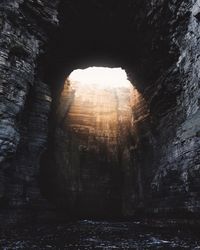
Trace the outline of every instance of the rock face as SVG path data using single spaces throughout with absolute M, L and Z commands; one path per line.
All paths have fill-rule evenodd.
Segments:
M 101 216 L 105 215 L 114 216 L 121 214 L 122 200 L 122 177 L 121 172 L 123 171 L 122 162 L 123 161 L 130 165 L 130 153 L 127 151 L 130 146 L 130 142 L 132 122 L 132 98 L 134 90 L 130 82 L 126 83 L 119 88 L 110 86 L 100 87 L 91 83 L 73 82 L 67 80 L 61 95 L 60 104 L 58 111 L 58 125 L 56 131 L 55 160 L 55 164 L 58 173 L 57 182 L 61 184 L 59 187 L 61 196 L 57 198 L 62 200 L 63 204 L 73 213 L 86 216 Z
M 200 94 L 199 85 L 199 46 L 198 42 L 199 36 L 199 21 L 197 17 L 197 10 L 199 5 L 198 1 L 177 2 L 175 4 L 169 3 L 167 6 L 170 12 L 168 15 L 170 17 L 169 24 L 169 31 L 170 47 L 172 55 L 175 56 L 171 65 L 161 76 L 156 82 L 156 87 L 151 87 L 153 90 L 153 95 L 146 94 L 148 101 L 151 115 L 154 120 L 154 128 L 150 130 L 152 132 L 148 140 L 154 149 L 153 151 L 154 165 L 150 164 L 150 168 L 154 170 L 154 175 L 151 184 L 153 201 L 147 205 L 154 207 L 153 211 L 157 212 L 161 211 L 179 214 L 194 212 L 199 213 L 199 187 L 198 189 L 200 152 L 199 127 L 200 118 L 199 107 L 199 98 Z M 153 12 L 157 8 L 161 8 L 159 13 L 162 13 L 162 7 L 153 5 Z M 152 143 L 152 133 L 154 139 Z
M 95 62 L 97 57 L 104 61 L 99 55 L 105 55 L 111 58 L 109 64 L 114 64 L 113 60 L 127 71 L 130 79 L 137 90 L 133 94 L 134 99 L 132 115 L 133 120 L 130 138 L 131 144 L 121 155 L 120 181 L 117 176 L 114 187 L 109 180 L 113 173 L 93 171 L 88 164 L 82 176 L 84 190 L 82 200 L 89 200 L 89 184 L 97 183 L 95 177 L 97 173 L 100 179 L 105 180 L 105 185 L 98 184 L 95 190 L 100 194 L 110 189 L 120 190 L 120 197 L 115 198 L 116 204 L 120 198 L 121 210 L 124 215 L 133 215 L 144 211 L 153 214 L 172 215 L 198 214 L 200 210 L 199 182 L 200 178 L 200 127 L 200 93 L 199 86 L 200 72 L 199 48 L 200 0 L 172 0 L 161 0 L 110 1 L 59 1 L 59 18 L 60 22 L 58 32 L 52 35 L 53 28 L 57 23 L 57 1 L 8 0 L 0 3 L 0 107 L 0 195 L 1 219 L 10 208 L 13 212 L 23 208 L 35 207 L 43 204 L 37 181 L 39 165 L 43 165 L 42 179 L 46 196 L 56 203 L 56 196 L 62 196 L 63 185 L 72 195 L 74 200 L 70 202 L 72 211 L 79 187 L 73 187 L 74 181 L 80 173 L 80 169 L 67 170 L 63 175 L 63 180 L 58 183 L 62 162 L 57 165 L 51 157 L 54 153 L 56 143 L 60 146 L 59 135 L 61 137 L 63 128 L 55 129 L 54 114 L 49 124 L 52 128 L 49 138 L 48 150 L 43 158 L 40 158 L 47 144 L 48 132 L 48 117 L 51 101 L 50 84 L 53 90 L 54 109 L 57 109 L 58 85 L 60 74 L 68 73 L 82 64 L 85 56 Z M 67 121 L 63 119 L 73 99 L 73 92 L 64 101 L 65 105 L 61 110 L 59 122 L 75 137 Z M 73 155 L 71 150 L 58 151 L 57 157 L 61 154 L 67 163 Z M 70 114 L 71 119 L 76 113 L 77 123 L 81 125 L 77 106 Z M 78 130 L 78 139 L 74 141 L 76 150 L 82 139 L 82 130 Z M 46 52 L 43 60 L 39 60 L 44 48 Z M 63 200 L 56 204 L 62 207 Z M 84 114 L 84 123 L 88 121 Z M 102 159 L 101 154 L 96 158 Z
M 44 26 L 55 25 L 57 21 L 56 16 L 57 13 L 55 8 L 56 4 L 50 4 L 46 1 L 38 1 L 33 4 L 33 1 L 13 0 L 1 1 L 0 6 L 0 31 L 1 35 L 0 42 L 0 112 L 1 116 L 0 125 L 0 199 L 1 207 L 8 211 L 12 209 L 16 212 L 17 208 L 26 208 L 34 204 L 39 204 L 40 194 L 37 181 L 39 166 L 40 156 L 46 144 L 47 140 L 48 117 L 51 101 L 51 96 L 49 87 L 40 80 L 37 70 L 37 61 L 42 52 L 42 45 L 47 41 L 47 33 Z M 10 220 L 17 220 L 17 216 L 13 216 Z M 5 218 L 3 211 L 3 214 L 2 223 Z

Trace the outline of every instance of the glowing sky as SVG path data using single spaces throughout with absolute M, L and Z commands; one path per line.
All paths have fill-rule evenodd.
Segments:
M 84 84 L 95 85 L 96 88 L 110 88 L 129 87 L 131 84 L 127 77 L 126 71 L 121 68 L 117 68 L 97 67 L 88 67 L 90 68 L 82 69 L 78 69 L 73 71 L 68 78 L 70 82 L 79 82 Z

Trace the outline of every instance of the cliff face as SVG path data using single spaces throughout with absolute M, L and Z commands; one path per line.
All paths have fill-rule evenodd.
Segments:
M 1 74 L 0 83 L 0 112 L 1 116 L 0 127 L 0 163 L 1 167 L 0 172 L 0 198 L 1 208 L 14 209 L 28 207 L 37 200 L 38 205 L 40 195 L 37 180 L 39 166 L 40 156 L 46 144 L 47 139 L 48 117 L 51 101 L 51 96 L 49 86 L 41 81 L 37 69 L 39 57 L 43 51 L 42 47 L 47 42 L 48 34 L 45 27 L 55 26 L 57 24 L 56 13 L 56 3 L 50 4 L 46 1 L 34 1 L 12 0 L 0 2 L 0 30 L 1 34 L 0 41 L 0 70 Z
M 130 140 L 131 144 L 122 156 L 122 162 L 120 172 L 120 181 L 116 180 L 116 186 L 120 191 L 123 214 L 134 215 L 138 208 L 152 213 L 167 212 L 176 213 L 181 211 L 199 213 L 200 146 L 199 134 L 200 112 L 199 67 L 199 40 L 200 4 L 199 0 L 182 1 L 178 0 L 170 1 L 166 0 L 136 1 L 111 1 L 60 1 L 59 14 L 60 22 L 58 32 L 53 36 L 54 27 L 58 25 L 57 16 L 57 1 L 8 0 L 0 3 L 0 113 L 0 205 L 2 209 L 1 218 L 4 214 L 3 208 L 16 210 L 20 208 L 39 206 L 43 204 L 38 185 L 37 179 L 41 156 L 47 144 L 48 132 L 48 118 L 51 102 L 50 84 L 52 86 L 54 103 L 56 108 L 58 92 L 57 88 L 59 76 L 83 64 L 96 63 L 97 58 L 103 63 L 107 58 L 111 58 L 108 64 L 125 68 L 137 91 L 133 92 L 134 102 L 134 107 L 132 112 L 133 120 Z M 49 138 L 50 145 L 46 155 L 42 161 L 46 165 L 42 173 L 43 180 L 48 179 L 50 185 L 45 187 L 48 198 L 56 202 L 56 196 L 61 194 L 59 185 L 67 185 L 68 191 L 72 189 L 74 180 L 80 173 L 80 169 L 69 173 L 69 167 L 62 177 L 64 182 L 49 181 L 55 173 L 60 176 L 61 172 L 50 166 L 52 152 L 55 148 L 55 143 L 59 144 L 60 128 L 55 132 L 59 135 L 56 140 L 52 129 Z M 83 201 L 89 196 L 87 192 L 96 180 L 88 164 L 84 174 L 84 183 L 91 183 L 83 195 Z M 103 179 L 113 174 L 105 172 L 101 173 L 96 170 L 93 172 Z M 73 98 L 72 94 L 69 99 L 64 101 L 64 112 L 68 108 Z M 72 154 L 70 150 L 64 152 L 62 156 L 67 161 Z M 109 190 L 110 186 L 106 184 L 102 188 L 98 185 L 99 193 L 103 193 L 104 188 Z M 73 134 L 71 130 L 67 129 L 66 137 Z M 46 56 L 40 60 L 45 48 Z M 127 164 L 127 154 L 131 158 Z M 53 114 L 50 126 L 55 118 Z M 62 169 L 62 160 L 58 168 Z M 17 217 L 13 216 L 11 220 Z
M 57 198 L 73 213 L 85 216 L 101 216 L 105 215 L 114 216 L 121 214 L 122 200 L 122 170 L 122 161 L 126 161 L 130 166 L 130 156 L 127 150 L 130 146 L 131 129 L 132 123 L 132 97 L 134 90 L 130 82 L 126 82 L 119 88 L 109 86 L 109 82 L 105 87 L 89 83 L 75 82 L 67 80 L 65 84 L 60 99 L 60 105 L 58 109 L 57 124 L 55 139 L 55 165 L 58 173 L 57 180 L 61 196 Z
M 136 40 L 142 43 L 136 45 L 138 49 L 137 53 L 138 57 L 132 68 L 128 67 L 131 77 L 136 86 L 140 91 L 142 97 L 132 113 L 139 117 L 135 121 L 134 125 L 136 129 L 135 139 L 137 138 L 132 156 L 134 161 L 133 168 L 136 171 L 134 175 L 136 179 L 137 188 L 133 188 L 132 194 L 127 200 L 129 205 L 127 213 L 131 215 L 144 210 L 148 212 L 156 214 L 181 216 L 192 213 L 199 213 L 199 193 L 198 189 L 199 171 L 199 96 L 199 46 L 198 42 L 199 38 L 199 1 L 148 1 L 144 7 L 135 17 L 136 29 L 138 36 L 136 34 Z M 128 190 L 132 190 L 129 186 Z
M 199 212 L 199 190 L 198 186 L 199 174 L 199 142 L 199 123 L 200 119 L 199 106 L 199 52 L 199 46 L 198 42 L 199 36 L 199 21 L 198 17 L 199 9 L 199 2 L 195 1 L 187 2 L 177 1 L 173 4 L 167 3 L 165 7 L 169 10 L 168 16 L 169 20 L 168 35 L 165 39 L 169 39 L 170 43 L 169 52 L 174 58 L 165 71 L 157 80 L 154 85 L 148 89 L 145 95 L 148 103 L 153 122 L 154 129 L 150 129 L 151 134 L 148 140 L 153 150 L 153 163 L 147 163 L 153 171 L 153 179 L 151 183 L 152 191 L 150 204 L 148 204 L 149 208 L 152 206 L 154 212 L 169 212 L 174 213 L 187 212 Z M 161 15 L 164 7 L 155 4 L 151 11 Z M 144 138 L 144 143 L 141 147 L 145 147 L 146 143 Z

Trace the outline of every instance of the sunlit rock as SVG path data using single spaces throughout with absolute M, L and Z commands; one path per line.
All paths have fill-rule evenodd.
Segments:
M 56 133 L 56 163 L 60 180 L 63 180 L 61 189 L 64 193 L 64 203 L 73 210 L 81 214 L 100 214 L 102 213 L 115 215 L 119 213 L 121 208 L 122 190 L 120 187 L 123 181 L 122 170 L 122 154 L 125 158 L 124 153 L 128 148 L 128 154 L 126 158 L 130 161 L 129 151 L 131 130 L 133 121 L 132 110 L 133 101 L 132 96 L 135 89 L 127 79 L 126 72 L 120 69 L 94 68 L 91 70 L 80 71 L 76 76 L 77 71 L 74 71 L 65 82 L 60 101 L 60 106 L 58 110 L 58 127 Z

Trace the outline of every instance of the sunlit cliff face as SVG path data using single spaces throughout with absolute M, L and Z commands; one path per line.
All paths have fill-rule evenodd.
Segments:
M 128 133 L 131 125 L 132 115 L 132 106 L 133 86 L 127 79 L 126 72 L 120 68 L 91 67 L 84 70 L 78 69 L 79 70 L 74 70 L 66 80 L 62 94 L 60 111 L 61 113 L 65 110 L 63 125 L 67 130 L 74 134 L 79 135 L 79 140 L 81 140 L 81 134 L 85 138 L 87 134 L 87 140 L 84 139 L 82 142 L 86 147 L 91 146 L 94 138 L 100 142 L 104 143 L 107 145 L 112 145 L 116 147 L 121 140 L 120 139 L 122 131 Z
M 76 70 L 72 72 L 65 82 L 61 97 L 57 115 L 58 115 L 59 126 L 56 132 L 57 144 L 57 151 L 56 156 L 60 175 L 65 179 L 65 184 L 66 198 L 71 209 L 74 209 L 75 203 L 79 204 L 83 213 L 84 209 L 91 214 L 98 211 L 107 210 L 107 212 L 114 207 L 117 212 L 116 204 L 121 204 L 120 199 L 121 172 L 120 167 L 122 158 L 126 157 L 130 160 L 128 153 L 130 147 L 131 129 L 133 121 L 132 116 L 132 112 L 134 89 L 132 85 L 127 79 L 126 72 L 120 68 L 114 68 L 93 67 L 83 70 Z
M 122 137 L 124 137 L 124 133 L 128 134 L 131 126 L 132 116 L 132 106 L 133 86 L 127 79 L 127 75 L 125 71 L 120 68 L 91 67 L 84 70 L 79 69 L 72 72 L 65 82 L 64 88 L 61 99 L 64 99 L 62 110 L 67 108 L 64 119 L 63 124 L 66 130 L 73 134 L 78 136 L 80 141 L 80 145 L 91 148 L 94 143 L 94 138 L 105 146 L 113 146 L 112 150 L 117 147 L 118 144 L 122 141 Z M 112 157 L 116 157 L 115 152 Z

